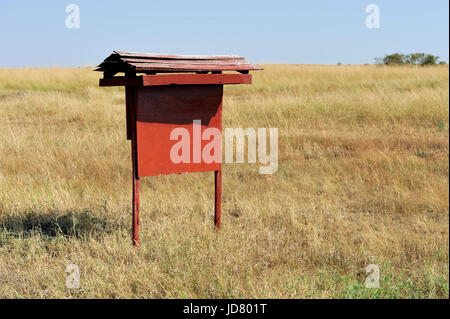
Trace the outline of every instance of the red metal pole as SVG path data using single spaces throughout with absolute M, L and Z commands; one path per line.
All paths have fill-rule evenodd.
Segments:
M 219 171 L 215 171 L 215 220 L 214 218 L 216 230 L 217 229 L 219 229 L 221 221 L 221 206 L 222 186 L 222 176 L 221 167 Z
M 126 93 L 127 97 L 127 109 L 129 116 L 127 120 L 127 134 L 131 135 L 132 161 L 132 174 L 133 178 L 132 199 L 132 242 L 134 246 L 138 247 L 140 246 L 139 237 L 139 189 L 140 183 L 139 176 L 137 170 L 137 147 L 136 124 L 136 104 L 137 102 L 135 97 L 136 89 L 127 87 Z
M 132 144 L 132 148 L 133 172 L 132 171 L 133 177 L 133 188 L 132 211 L 132 241 L 134 246 L 138 247 L 140 246 L 139 237 L 139 191 L 140 181 L 135 168 L 136 164 L 136 153 L 135 142 L 133 138 Z

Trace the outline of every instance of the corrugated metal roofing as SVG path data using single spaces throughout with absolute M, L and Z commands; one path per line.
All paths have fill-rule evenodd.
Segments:
M 193 72 L 209 72 L 232 71 L 237 71 L 243 73 L 247 73 L 251 70 L 262 70 L 262 67 L 250 63 L 245 59 L 236 55 L 217 55 L 213 56 L 201 55 L 179 55 L 157 54 L 129 52 L 116 51 L 108 57 L 97 67 L 96 71 L 101 71 L 113 75 L 120 72 L 153 73 Z

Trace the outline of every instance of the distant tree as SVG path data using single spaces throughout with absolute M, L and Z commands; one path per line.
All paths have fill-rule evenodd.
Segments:
M 383 60 L 384 64 L 389 65 L 401 65 L 406 63 L 406 56 L 402 54 L 396 53 L 393 54 L 385 56 Z
M 421 64 L 422 65 L 436 65 L 439 59 L 439 57 L 437 56 L 429 55 L 425 55 L 425 56 Z
M 413 53 L 408 55 L 407 56 L 407 60 L 409 64 L 418 65 L 422 64 L 423 60 L 425 56 L 425 53 Z
M 375 58 L 375 64 L 396 65 L 406 65 L 404 64 L 413 65 L 435 65 L 438 63 L 439 57 L 428 54 L 422 53 L 412 53 L 407 55 L 398 53 L 387 55 L 383 58 Z
M 381 65 L 385 64 L 384 62 L 384 58 L 375 58 L 375 64 L 377 65 Z

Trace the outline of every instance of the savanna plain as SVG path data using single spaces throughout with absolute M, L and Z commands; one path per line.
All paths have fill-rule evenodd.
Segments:
M 89 68 L 52 68 L 0 69 L 0 298 L 449 298 L 449 69 L 447 65 L 428 67 L 350 66 L 264 65 L 266 71 L 254 72 L 253 85 L 226 86 L 224 97 L 224 127 L 261 128 L 277 127 L 279 136 L 279 164 L 277 172 L 271 175 L 259 175 L 259 164 L 223 164 L 223 214 L 220 232 L 213 229 L 214 173 L 198 173 L 142 178 L 141 183 L 141 248 L 131 247 L 131 148 L 126 138 L 124 88 L 98 88 L 100 74 Z M 80 272 L 80 289 L 66 288 L 66 266 L 76 264 Z M 370 263 L 379 267 L 379 288 L 366 288 L 366 268 Z

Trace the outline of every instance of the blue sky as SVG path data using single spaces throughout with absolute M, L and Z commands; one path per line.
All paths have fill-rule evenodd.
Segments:
M 306 64 L 373 63 L 375 58 L 394 52 L 425 52 L 440 56 L 442 60 L 449 61 L 449 0 L 340 0 L 293 1 L 283 0 L 272 1 L 228 0 L 221 1 L 179 0 L 115 1 L 97 0 L 41 1 L 0 0 L 0 67 L 89 66 L 96 65 L 115 49 L 122 50 L 161 53 L 190 54 L 237 54 L 257 63 L 302 63 Z M 65 22 L 67 15 L 64 8 L 72 3 L 80 7 L 80 29 L 67 29 Z M 380 29 L 370 29 L 366 27 L 366 6 L 373 3 L 380 7 Z

